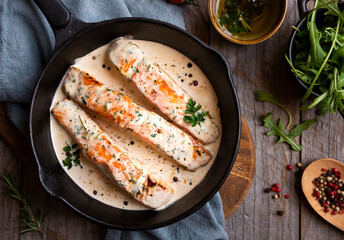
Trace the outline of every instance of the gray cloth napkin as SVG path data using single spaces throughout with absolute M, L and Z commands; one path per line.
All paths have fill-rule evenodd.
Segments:
M 0 5 L 0 101 L 6 101 L 8 115 L 24 133 L 28 133 L 29 106 L 35 85 L 40 73 L 51 56 L 52 50 L 55 43 L 53 33 L 45 18 L 32 0 L 1 0 Z M 74 16 L 86 22 L 96 22 L 121 17 L 144 17 L 162 20 L 184 28 L 185 26 L 182 7 L 168 3 L 164 0 L 105 0 L 101 1 L 87 0 L 61 0 Z M 229 239 L 224 229 L 224 218 L 220 196 L 218 192 L 208 203 L 195 213 L 181 221 L 159 229 L 144 231 L 122 231 L 109 229 L 106 236 L 107 240 L 118 239 Z

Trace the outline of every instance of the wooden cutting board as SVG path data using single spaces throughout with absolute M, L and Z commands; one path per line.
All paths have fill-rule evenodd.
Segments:
M 241 137 L 240 144 L 236 160 L 230 173 L 220 190 L 221 200 L 222 198 L 223 208 L 225 218 L 227 218 L 236 211 L 241 204 L 245 197 L 251 185 L 252 180 L 255 172 L 255 152 L 254 145 L 251 133 L 246 122 L 242 116 L 242 122 Z
M 244 118 L 242 116 L 242 128 L 240 145 L 237 157 L 232 169 L 226 181 L 220 190 L 220 194 L 222 199 L 225 218 L 230 216 L 240 206 L 248 191 L 255 171 L 255 155 L 254 146 L 251 133 Z M 4 104 L 0 101 L 0 134 L 5 140 L 11 148 L 15 150 L 21 158 L 34 168 L 36 168 L 35 160 L 29 142 L 6 115 Z M 21 149 L 20 152 L 16 150 Z

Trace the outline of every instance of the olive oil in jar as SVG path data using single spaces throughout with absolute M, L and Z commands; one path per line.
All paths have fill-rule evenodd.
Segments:
M 271 0 L 220 0 L 220 3 L 218 13 L 218 21 L 221 26 L 226 28 L 230 32 L 234 34 L 245 34 L 253 32 L 252 27 L 256 21 L 260 19 L 264 15 L 266 6 Z

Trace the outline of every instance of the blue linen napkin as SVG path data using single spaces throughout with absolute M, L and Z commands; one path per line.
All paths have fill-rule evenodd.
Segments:
M 32 98 L 33 90 L 40 73 L 51 56 L 52 50 L 55 43 L 53 32 L 43 15 L 32 0 L 1 0 L 0 5 L 0 101 L 6 101 L 8 115 L 21 130 L 28 135 L 29 104 Z M 168 22 L 185 29 L 183 13 L 183 8 L 169 3 L 164 0 L 105 0 L 101 1 L 87 0 L 61 0 L 74 16 L 86 22 L 96 22 L 121 17 L 147 17 Z M 224 229 L 224 218 L 221 200 L 218 192 L 207 204 L 190 216 L 178 222 L 159 229 L 144 231 L 122 231 L 109 229 L 106 236 L 106 240 L 120 239 L 229 239 Z

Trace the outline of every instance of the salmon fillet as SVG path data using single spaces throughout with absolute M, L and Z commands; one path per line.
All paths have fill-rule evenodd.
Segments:
M 215 141 L 220 134 L 218 126 L 214 123 L 209 114 L 206 116 L 204 121 L 199 125 L 192 126 L 192 124 L 184 121 L 185 111 L 187 108 L 187 104 L 190 99 L 194 100 L 191 96 L 178 85 L 170 74 L 165 70 L 159 67 L 159 65 L 148 57 L 140 48 L 131 41 L 125 38 L 118 38 L 111 43 L 109 49 L 109 57 L 111 61 L 125 78 L 129 79 L 144 96 L 163 113 L 171 119 L 175 123 L 190 133 L 191 135 L 205 144 L 208 144 Z M 206 110 L 201 107 L 200 112 L 206 112 Z
M 127 96 L 108 88 L 87 73 L 75 67 L 71 67 L 68 71 L 64 79 L 64 87 L 67 94 L 77 102 L 89 109 L 99 114 L 112 122 L 138 136 L 164 152 L 174 160 L 185 167 L 190 170 L 194 170 L 206 164 L 212 157 L 211 153 L 201 145 L 202 144 L 180 129 L 157 114 L 137 105 Z
M 53 115 L 57 120 L 75 139 L 86 156 L 95 163 L 120 187 L 126 191 L 137 200 L 146 205 L 152 208 L 158 208 L 167 204 L 172 198 L 174 194 L 174 189 L 168 184 L 156 173 L 146 169 L 137 161 L 133 160 L 130 156 L 125 154 L 118 148 L 113 140 L 94 122 L 90 116 L 73 101 L 65 99 L 57 103 L 55 107 L 51 111 Z

